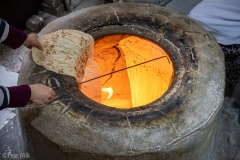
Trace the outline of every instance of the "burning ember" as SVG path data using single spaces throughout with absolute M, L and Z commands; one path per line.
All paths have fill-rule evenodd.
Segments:
M 102 92 L 105 92 L 109 94 L 107 97 L 107 99 L 110 99 L 112 97 L 113 93 L 113 91 L 111 87 L 107 88 L 102 88 Z
M 94 56 L 89 58 L 85 71 L 85 74 L 82 80 L 83 81 L 103 75 L 113 72 L 114 73 L 83 84 L 79 86 L 80 90 L 88 97 L 95 101 L 110 107 L 122 108 L 127 109 L 148 104 L 162 96 L 168 89 L 173 79 L 174 71 L 172 62 L 166 52 L 158 45 L 146 39 L 131 35 L 123 35 L 118 34 L 114 35 L 109 35 L 96 40 L 94 48 Z M 160 57 L 162 57 L 161 59 L 153 60 Z M 122 70 L 122 69 L 127 68 L 129 69 Z M 147 63 L 143 62 L 150 61 Z

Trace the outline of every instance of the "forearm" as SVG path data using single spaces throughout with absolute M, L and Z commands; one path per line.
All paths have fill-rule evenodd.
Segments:
M 29 100 L 30 100 L 31 94 L 31 90 L 29 86 L 27 85 L 19 85 L 21 86 L 9 87 L 4 87 L 0 86 L 0 110 L 5 109 L 3 108 L 14 107 L 22 107 L 26 106 Z

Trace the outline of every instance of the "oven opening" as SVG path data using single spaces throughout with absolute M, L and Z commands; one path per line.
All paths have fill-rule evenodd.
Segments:
M 79 85 L 79 90 L 85 94 L 89 98 L 97 102 L 105 105 L 111 107 L 126 109 L 142 106 L 150 103 L 159 98 L 167 91 L 171 84 L 174 76 L 174 71 L 172 62 L 166 51 L 159 45 L 147 39 L 135 35 L 125 34 L 116 34 L 112 35 L 107 35 L 100 38 L 95 41 L 94 50 L 94 54 L 88 58 L 87 64 L 85 69 L 83 79 L 77 78 L 77 82 L 79 83 L 95 77 L 102 77 Z

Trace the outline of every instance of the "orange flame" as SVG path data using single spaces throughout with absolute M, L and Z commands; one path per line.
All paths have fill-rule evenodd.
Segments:
M 102 77 L 79 87 L 85 95 L 95 101 L 110 107 L 126 109 L 142 106 L 154 101 L 163 95 L 168 89 L 171 84 L 174 77 L 174 70 L 171 58 L 163 48 L 154 42 L 144 38 L 132 35 L 122 34 L 117 34 L 115 35 L 109 35 L 102 37 L 95 42 L 94 49 L 94 57 L 90 57 L 87 62 L 83 77 L 80 82 L 85 81 L 82 79 L 88 79 L 100 76 L 121 69 L 130 67 L 156 58 L 161 57 L 165 57 L 160 60 L 152 61 L 130 69 L 124 70 L 113 75 Z M 82 65 L 81 62 L 79 65 L 81 69 Z M 82 69 L 78 72 L 82 73 Z M 114 88 L 114 94 L 112 93 Z M 80 78 L 82 77 L 81 73 Z
M 111 98 L 113 94 L 113 90 L 112 87 L 107 87 L 109 88 L 102 88 L 102 92 L 105 92 L 109 94 L 107 98 L 108 99 L 110 99 Z

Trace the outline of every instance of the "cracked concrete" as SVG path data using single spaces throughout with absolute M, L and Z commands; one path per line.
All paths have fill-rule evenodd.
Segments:
M 111 8 L 113 10 L 114 14 L 116 17 L 119 23 L 120 23 L 120 21 L 115 9 L 114 9 L 112 5 Z
M 134 138 L 132 134 L 132 129 L 131 124 L 128 118 L 128 116 L 126 116 L 126 118 L 129 128 L 129 132 L 131 140 L 130 145 L 130 151 L 128 152 L 133 153 L 133 146 Z

